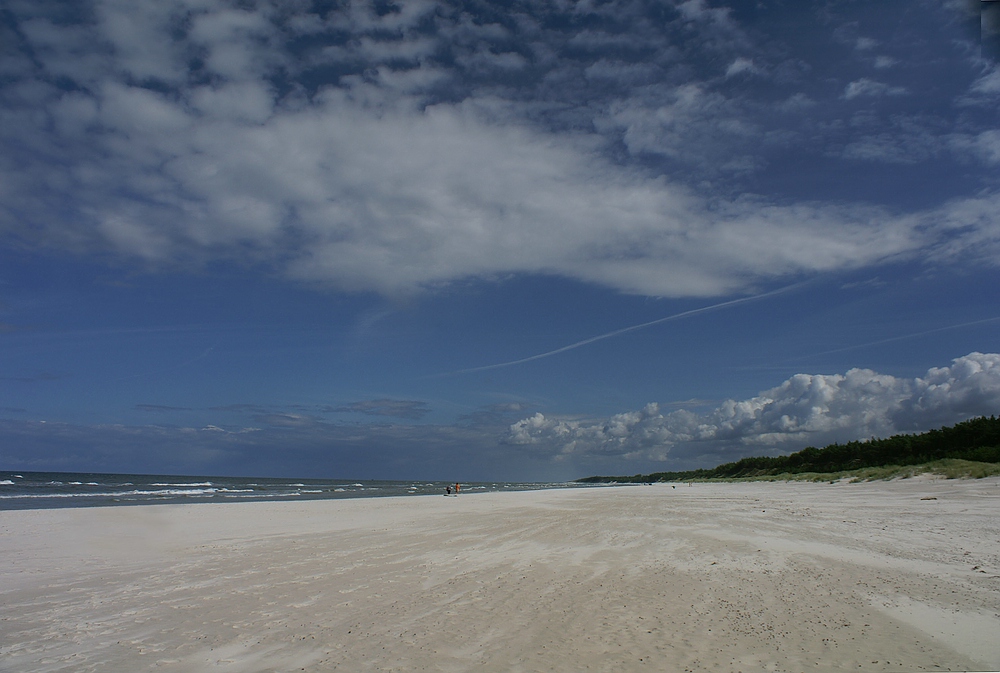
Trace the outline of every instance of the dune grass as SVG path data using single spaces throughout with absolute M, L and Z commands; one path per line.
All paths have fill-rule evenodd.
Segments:
M 694 479 L 688 480 L 694 482 L 734 482 L 757 481 L 786 481 L 837 482 L 845 479 L 851 483 L 910 478 L 923 474 L 929 474 L 949 479 L 976 479 L 1000 475 L 1000 463 L 983 462 L 958 459 L 943 459 L 916 465 L 891 465 L 833 472 L 809 472 L 737 477 Z

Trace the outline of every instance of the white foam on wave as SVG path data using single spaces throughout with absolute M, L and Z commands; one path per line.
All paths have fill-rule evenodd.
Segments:
M 198 482 L 194 483 L 154 483 L 150 484 L 151 486 L 162 487 L 206 487 L 213 486 L 213 482 Z
M 173 496 L 184 495 L 197 496 L 217 493 L 218 489 L 214 488 L 199 488 L 197 489 L 175 489 L 157 490 L 153 491 L 149 490 L 134 490 L 121 493 L 116 495 L 166 495 Z
M 320 490 L 303 490 L 302 493 L 321 493 L 324 491 Z
M 249 499 L 258 500 L 274 498 L 280 498 L 297 497 L 303 494 L 298 492 L 274 493 L 265 493 L 255 492 L 251 495 L 231 494 L 221 494 L 221 497 L 235 499 Z
M 109 498 L 139 496 L 200 496 L 211 495 L 219 491 L 214 488 L 200 489 L 133 490 L 127 491 L 107 492 L 73 493 L 44 493 L 0 495 L 1 499 L 42 498 L 86 498 L 105 497 Z
M 4 479 L 6 480 L 0 480 L 0 485 L 14 485 L 14 483 L 12 480 L 8 480 Z

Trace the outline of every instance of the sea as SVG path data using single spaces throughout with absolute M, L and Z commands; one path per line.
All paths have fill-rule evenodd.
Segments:
M 447 487 L 454 486 L 454 482 L 415 480 L 411 481 L 265 478 L 123 474 L 11 471 L 0 471 L 0 510 L 137 505 L 164 503 L 203 503 L 216 502 L 312 500 L 375 497 L 445 495 Z M 533 490 L 557 488 L 579 488 L 587 485 L 568 482 L 539 483 L 498 481 L 461 483 L 461 495 L 488 492 Z

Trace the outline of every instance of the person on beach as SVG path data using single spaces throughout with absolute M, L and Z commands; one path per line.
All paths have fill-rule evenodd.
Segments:
M 449 496 L 450 496 L 452 492 L 452 488 L 450 485 L 446 487 L 446 495 Z
M 460 485 L 461 484 L 457 483 L 455 485 L 455 494 L 456 496 L 459 494 L 460 490 Z

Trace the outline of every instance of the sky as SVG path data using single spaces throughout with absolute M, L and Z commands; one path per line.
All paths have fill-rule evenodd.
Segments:
M 0 25 L 0 469 L 208 475 L 540 481 L 709 467 L 748 455 L 779 455 L 811 446 L 921 431 L 1000 411 L 1000 28 L 985 3 L 963 0 L 661 1 L 369 2 L 182 0 L 4 0 Z

